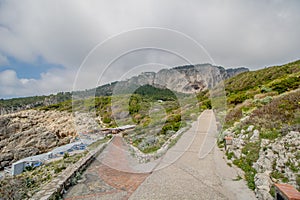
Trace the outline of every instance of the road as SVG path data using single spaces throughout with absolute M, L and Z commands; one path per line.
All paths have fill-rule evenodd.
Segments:
M 212 111 L 207 110 L 202 113 L 197 120 L 187 132 L 183 134 L 179 141 L 162 157 L 154 162 L 141 165 L 131 156 L 126 145 L 120 136 L 116 136 L 101 155 L 92 164 L 83 175 L 83 178 L 80 183 L 71 188 L 65 196 L 65 199 L 130 199 L 134 200 L 149 199 L 214 199 L 243 199 L 247 200 L 256 199 L 254 193 L 247 188 L 246 184 L 243 180 L 233 181 L 237 176 L 235 169 L 228 166 L 223 158 L 223 153 L 214 145 L 216 140 L 216 125 L 214 116 Z

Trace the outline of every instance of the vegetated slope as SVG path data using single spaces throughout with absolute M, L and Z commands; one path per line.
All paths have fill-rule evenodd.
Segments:
M 272 92 L 277 92 L 277 95 L 287 91 L 299 88 L 300 78 L 300 60 L 290 63 L 286 64 L 282 66 L 278 66 L 270 67 L 263 69 L 255 71 L 245 72 L 231 78 L 225 81 L 226 89 L 228 100 L 229 105 L 236 105 L 243 102 L 244 100 L 253 98 L 257 94 Z
M 261 70 L 242 73 L 226 81 L 226 89 L 228 106 L 228 110 L 226 118 L 224 135 L 228 135 L 233 137 L 233 144 L 226 152 L 229 161 L 241 168 L 245 173 L 245 178 L 248 182 L 248 186 L 255 191 L 259 199 L 273 199 L 270 195 L 274 195 L 274 189 L 271 185 L 275 182 L 287 182 L 300 189 L 300 126 L 300 61 L 284 64 L 286 65 L 266 68 Z
M 225 69 L 219 66 L 214 66 L 210 64 L 199 64 L 197 65 L 192 65 L 170 68 L 172 69 L 163 69 L 156 73 L 154 72 L 144 72 L 137 76 L 131 77 L 130 79 L 122 81 L 117 81 L 100 86 L 96 88 L 88 89 L 83 91 L 61 92 L 45 96 L 38 96 L 18 98 L 8 99 L 0 99 L 0 115 L 16 112 L 21 110 L 30 109 L 42 106 L 46 106 L 63 102 L 67 100 L 71 100 L 73 96 L 84 98 L 106 96 L 111 96 L 116 94 L 114 93 L 123 94 L 130 94 L 138 87 L 146 85 L 151 85 L 155 87 L 166 88 L 183 93 L 197 93 L 213 87 L 217 83 L 222 80 L 224 80 L 242 72 L 248 71 L 248 69 L 244 68 Z
M 103 96 L 78 100 L 72 102 L 71 100 L 39 108 L 41 110 L 47 111 L 51 110 L 86 113 L 93 112 L 96 114 L 96 121 L 98 121 L 100 127 L 115 127 L 128 124 L 136 124 L 137 126 L 134 131 L 128 134 L 127 139 L 133 142 L 133 145 L 137 147 L 145 153 L 153 152 L 160 148 L 172 135 L 182 127 L 186 126 L 186 122 L 196 118 L 200 111 L 210 107 L 209 94 L 208 90 L 194 95 L 175 93 L 168 89 L 164 88 L 159 88 L 149 85 L 144 85 L 136 89 L 131 95 L 125 94 L 121 94 L 113 96 Z
M 26 97 L 7 99 L 0 99 L 0 115 L 7 114 L 23 110 L 30 109 L 42 106 L 46 106 L 57 103 L 65 101 L 71 99 L 72 95 L 70 92 L 59 92 L 59 93 L 46 96 L 36 96 Z

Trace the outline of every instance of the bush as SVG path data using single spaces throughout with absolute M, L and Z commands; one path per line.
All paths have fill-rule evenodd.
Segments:
M 227 151 L 226 150 L 227 159 L 230 160 L 233 158 L 234 154 L 235 153 L 231 152 L 230 153 Z
M 296 182 L 298 186 L 298 190 L 300 190 L 300 175 L 297 175 L 296 180 Z
M 70 157 L 69 153 L 67 152 L 65 152 L 63 158 L 65 159 L 69 157 Z

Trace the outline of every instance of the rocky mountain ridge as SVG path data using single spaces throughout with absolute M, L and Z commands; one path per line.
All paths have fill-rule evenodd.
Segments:
M 163 69 L 157 72 L 144 72 L 139 75 L 118 83 L 122 87 L 127 87 L 127 88 L 131 85 L 135 86 L 150 85 L 157 87 L 166 88 L 170 89 L 170 90 L 182 93 L 196 93 L 204 90 L 213 88 L 215 86 L 220 82 L 241 73 L 249 71 L 250 70 L 246 68 L 242 68 L 226 69 L 222 67 L 209 64 L 200 64 L 196 65 L 190 65 L 177 67 L 169 69 Z

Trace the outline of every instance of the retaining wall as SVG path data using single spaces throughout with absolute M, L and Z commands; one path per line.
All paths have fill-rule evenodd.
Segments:
M 79 161 L 68 167 L 58 176 L 54 178 L 51 182 L 42 187 L 42 189 L 38 192 L 34 194 L 32 198 L 29 199 L 34 200 L 51 200 L 58 199 L 64 192 L 66 190 L 72 185 L 72 181 L 76 176 L 79 172 L 81 174 L 91 163 L 104 149 L 111 140 L 110 141 L 101 145 L 94 150 L 89 152 L 86 156 L 80 159 Z

